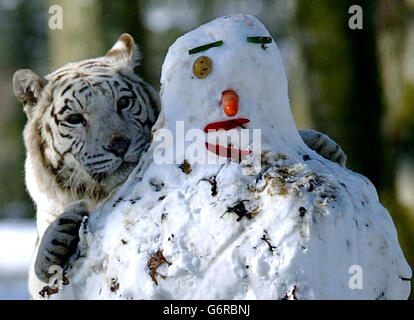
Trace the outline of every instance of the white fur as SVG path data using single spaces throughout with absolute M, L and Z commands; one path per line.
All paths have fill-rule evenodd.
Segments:
M 66 206 L 78 200 L 85 199 L 89 201 L 89 210 L 95 208 L 98 202 L 121 184 L 136 165 L 149 138 L 151 127 L 155 120 L 159 106 L 157 93 L 138 76 L 132 70 L 138 64 L 139 54 L 131 36 L 124 34 L 106 56 L 68 64 L 43 78 L 28 69 L 16 71 L 14 78 L 14 90 L 17 97 L 25 104 L 24 109 L 29 119 L 24 130 L 24 138 L 27 154 L 25 165 L 26 186 L 36 206 L 36 212 L 38 239 L 29 272 L 29 291 L 33 299 L 41 298 L 39 292 L 46 284 L 38 280 L 33 269 L 39 245 L 48 226 L 64 211 Z M 121 157 L 105 149 L 114 138 L 120 135 L 131 140 L 126 153 Z M 127 93 L 134 98 L 131 107 L 120 114 L 116 102 L 126 94 L 119 89 L 129 87 L 133 88 Z M 65 126 L 67 116 L 75 113 L 82 114 L 87 121 L 87 125 L 82 124 Z M 93 175 L 100 173 L 107 174 L 100 180 Z M 95 160 L 104 164 L 93 164 Z M 107 77 L 100 77 L 103 73 Z M 86 86 L 87 90 L 80 90 Z

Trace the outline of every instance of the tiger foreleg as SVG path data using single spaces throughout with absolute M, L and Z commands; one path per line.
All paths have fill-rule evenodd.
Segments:
M 314 130 L 300 130 L 299 132 L 302 138 L 309 148 L 310 148 L 325 158 L 331 161 L 339 163 L 341 166 L 345 166 L 347 158 L 345 153 L 337 143 L 328 136 L 324 134 Z
M 79 231 L 83 217 L 89 213 L 88 209 L 88 205 L 86 201 L 82 200 L 69 204 L 64 211 L 46 230 L 40 242 L 34 266 L 34 270 L 36 275 L 41 281 L 48 282 L 53 273 L 54 267 L 58 266 L 63 269 L 66 265 L 71 255 L 73 255 L 76 250 L 79 239 Z

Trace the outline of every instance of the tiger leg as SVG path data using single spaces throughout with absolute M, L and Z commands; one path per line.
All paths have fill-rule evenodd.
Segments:
M 317 131 L 313 130 L 300 130 L 299 133 L 304 141 L 307 145 L 309 147 L 325 158 L 331 161 L 339 163 L 341 166 L 345 166 L 347 158 L 345 153 L 337 143 L 326 135 Z

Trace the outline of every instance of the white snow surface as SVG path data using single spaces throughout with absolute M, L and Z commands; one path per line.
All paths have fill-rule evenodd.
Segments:
M 0 300 L 8 299 L 29 299 L 27 280 L 29 267 L 37 236 L 37 233 L 35 221 L 16 219 L 4 219 L 0 221 Z
M 299 137 L 289 106 L 286 78 L 278 49 L 274 41 L 263 49 L 260 44 L 246 43 L 247 36 L 268 36 L 268 31 L 255 17 L 236 15 L 216 19 L 181 37 L 170 47 L 163 67 L 161 81 L 162 114 L 154 132 L 155 139 L 161 128 L 173 128 L 176 120 L 182 120 L 188 128 L 202 128 L 209 123 L 228 119 L 219 106 L 221 91 L 235 89 L 240 99 L 238 117 L 249 118 L 248 128 L 262 128 L 261 169 L 252 165 L 253 155 L 239 163 L 228 161 L 218 164 L 204 164 L 188 159 L 191 170 L 183 170 L 179 164 L 155 164 L 152 157 L 158 143 L 154 142 L 124 186 L 105 200 L 90 216 L 80 233 L 79 257 L 73 259 L 67 273 L 70 282 L 50 299 L 389 299 L 407 299 L 410 291 L 411 270 L 399 245 L 396 231 L 389 213 L 380 203 L 375 188 L 365 177 L 324 159 L 306 147 Z M 203 80 L 192 77 L 192 63 L 200 55 L 208 55 L 213 61 L 213 72 Z M 362 268 L 363 289 L 351 289 L 349 268 L 355 264 Z M 223 39 L 223 45 L 194 55 L 187 54 L 189 49 Z M 177 152 L 177 157 L 181 159 L 186 156 Z
M 0 222 L 0 278 L 7 277 L 9 278 L 15 276 L 23 274 L 26 276 L 37 237 L 37 233 L 35 223 L 31 221 L 12 219 L 5 219 Z

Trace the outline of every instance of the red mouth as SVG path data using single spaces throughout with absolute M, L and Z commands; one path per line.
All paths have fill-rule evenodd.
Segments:
M 234 160 L 240 161 L 243 158 L 249 155 L 252 151 L 250 150 L 242 150 L 230 147 L 224 147 L 220 145 L 216 145 L 206 142 L 205 144 L 208 151 L 214 153 L 219 156 L 224 157 L 230 158 Z
M 241 161 L 241 159 L 248 155 L 253 151 L 249 150 L 242 150 L 231 147 L 225 147 L 220 145 L 216 145 L 206 142 L 206 146 L 207 150 L 219 156 L 224 157 L 230 158 L 234 160 Z M 227 131 L 239 127 L 245 127 L 243 126 L 251 121 L 245 118 L 238 118 L 229 120 L 210 123 L 203 129 L 207 133 L 210 131 L 214 132 L 219 130 L 223 129 Z
M 242 127 L 249 122 L 250 122 L 250 120 L 245 118 L 236 118 L 238 119 L 233 119 L 225 121 L 222 121 L 210 123 L 204 128 L 204 130 L 207 134 L 209 131 L 216 131 L 220 129 L 229 130 L 239 127 Z

